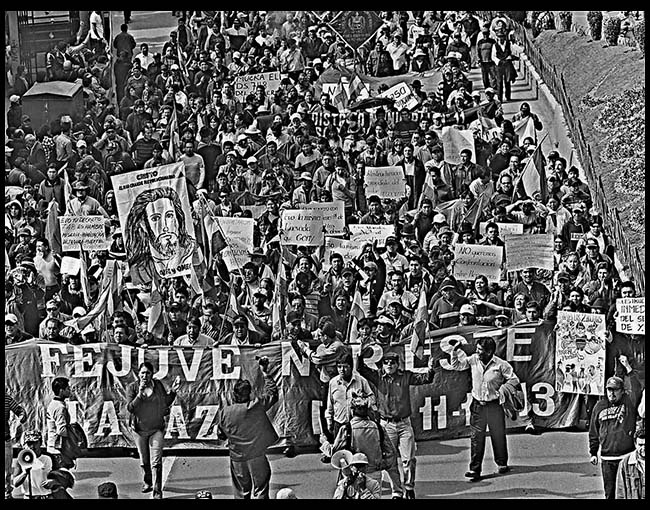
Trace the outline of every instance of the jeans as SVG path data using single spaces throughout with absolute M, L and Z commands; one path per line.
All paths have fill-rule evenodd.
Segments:
M 271 473 L 271 467 L 265 454 L 247 461 L 236 461 L 230 458 L 230 463 L 231 477 L 235 499 L 269 499 L 269 493 Z
M 5 440 L 5 493 L 8 494 L 12 493 L 13 487 L 11 482 L 12 478 L 12 471 L 13 449 L 13 444 L 10 438 L 9 440 Z
M 509 73 L 504 66 L 496 66 L 497 95 L 498 95 L 500 101 L 504 101 L 504 91 L 505 93 L 505 99 L 510 102 L 511 98 L 511 83 Z
M 496 65 L 492 62 L 481 62 L 480 64 L 483 84 L 485 89 L 490 87 L 495 88 L 497 84 L 496 69 Z
M 616 487 L 616 481 L 617 471 L 620 460 L 601 460 L 601 468 L 603 479 L 605 495 L 605 499 L 615 499 Z
M 162 430 L 155 430 L 153 431 L 143 431 L 135 433 L 135 440 L 143 472 L 144 483 L 148 485 L 153 485 L 154 491 L 154 497 L 162 495 L 162 452 L 163 448 L 164 434 Z
M 507 466 L 508 462 L 508 457 L 505 427 L 505 415 L 502 407 L 496 400 L 482 405 L 477 401 L 473 400 L 470 407 L 471 456 L 469 468 L 470 470 L 480 474 L 482 470 L 482 464 L 485 450 L 486 434 L 486 429 L 489 428 L 495 462 L 499 466 Z
M 382 420 L 381 423 L 385 430 L 388 437 L 391 441 L 398 452 L 402 462 L 403 478 L 403 488 L 407 490 L 414 490 L 415 482 L 416 459 L 415 454 L 416 450 L 416 446 L 413 429 L 409 418 L 406 418 L 396 423 Z M 402 485 L 401 480 L 401 475 L 398 467 L 397 474 L 397 485 L 393 470 L 388 471 L 393 489 L 393 495 L 400 494 Z

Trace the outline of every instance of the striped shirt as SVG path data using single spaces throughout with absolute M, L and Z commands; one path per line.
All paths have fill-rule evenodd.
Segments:
M 4 423 L 5 429 L 5 441 L 9 440 L 11 436 L 10 431 L 9 423 L 10 413 L 13 412 L 17 416 L 22 418 L 25 414 L 25 412 L 21 405 L 16 402 L 11 396 L 5 394 L 5 419 Z

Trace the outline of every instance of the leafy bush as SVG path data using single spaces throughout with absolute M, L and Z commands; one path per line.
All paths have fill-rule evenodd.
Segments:
M 621 19 L 612 17 L 607 17 L 604 22 L 604 37 L 607 43 L 611 46 L 617 46 L 618 38 L 621 32 Z
M 570 11 L 561 11 L 559 14 L 560 22 L 562 31 L 567 31 L 567 32 L 571 30 L 572 20 L 572 12 Z
M 590 27 L 591 36 L 594 41 L 600 40 L 602 36 L 603 19 L 603 15 L 601 11 L 589 11 L 587 15 L 587 19 Z
M 634 31 L 634 35 L 637 42 L 641 51 L 645 56 L 645 19 L 641 19 L 643 20 L 638 21 L 635 27 Z

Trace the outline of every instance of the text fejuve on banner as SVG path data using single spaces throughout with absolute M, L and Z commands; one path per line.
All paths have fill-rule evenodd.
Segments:
M 155 270 L 162 278 L 172 278 L 191 274 L 192 255 L 197 245 L 186 184 L 184 163 L 176 163 L 168 165 L 121 174 L 112 177 L 120 223 L 123 231 L 127 256 L 133 282 L 137 285 L 151 281 Z
M 279 89 L 282 77 L 280 72 L 276 71 L 270 72 L 237 76 L 234 80 L 233 85 L 235 98 L 243 103 L 249 94 L 254 94 L 255 90 L 258 85 L 264 85 L 267 95 Z
M 59 221 L 61 232 L 62 248 L 63 252 L 75 251 L 79 251 L 80 246 L 86 251 L 99 251 L 108 249 L 109 245 L 107 242 L 105 228 L 105 218 L 102 216 L 60 216 Z
M 223 259 L 229 271 L 237 270 L 244 266 L 250 259 L 249 252 L 253 246 L 253 232 L 255 220 L 247 218 L 216 217 L 223 232 L 223 235 L 228 245 L 222 253 Z
M 169 387 L 176 376 L 181 377 L 181 387 L 167 419 L 165 433 L 169 447 L 223 448 L 223 443 L 217 439 L 214 421 L 218 408 L 229 402 L 234 382 L 240 378 L 250 379 L 256 392 L 262 387 L 262 378 L 255 356 L 267 356 L 270 360 L 270 372 L 278 385 L 280 401 L 268 412 L 283 444 L 289 438 L 298 446 L 316 445 L 319 432 L 319 383 L 317 370 L 287 342 L 269 344 L 258 349 L 246 346 L 221 346 L 217 348 L 181 348 L 165 347 L 142 349 L 112 344 L 92 344 L 76 346 L 49 342 L 29 341 L 5 347 L 5 392 L 17 399 L 27 412 L 27 427 L 45 431 L 45 410 L 52 398 L 51 382 L 55 376 L 69 377 L 73 395 L 68 404 L 72 420 L 81 423 L 87 434 L 90 447 L 134 447 L 133 434 L 129 426 L 126 396 L 127 386 L 136 380 L 137 366 L 146 359 L 154 365 L 156 377 Z M 522 381 L 527 399 L 527 408 L 520 416 L 531 410 L 536 425 L 548 428 L 574 427 L 580 418 L 580 396 L 565 394 L 562 399 L 555 389 L 555 337 L 552 323 L 544 322 L 496 330 L 485 327 L 453 328 L 437 331 L 426 340 L 424 360 L 415 359 L 408 347 L 396 346 L 385 349 L 397 352 L 402 366 L 413 371 L 425 371 L 429 356 L 434 356 L 436 373 L 433 384 L 411 388 L 412 420 L 417 440 L 442 439 L 469 434 L 470 373 L 451 370 L 449 354 L 456 343 L 463 343 L 461 357 L 473 352 L 476 340 L 484 335 L 494 337 L 497 342 L 497 355 L 509 361 Z M 379 369 L 383 349 L 374 345 L 364 357 L 366 366 Z M 521 426 L 522 422 L 518 419 L 507 423 L 509 427 Z
M 478 276 L 482 275 L 486 276 L 489 282 L 498 282 L 500 278 L 501 267 L 503 258 L 503 247 L 465 244 L 456 244 L 454 248 L 454 266 L 453 271 L 454 277 L 458 280 L 472 280 Z
M 365 173 L 365 193 L 367 198 L 375 195 L 380 198 L 393 199 L 399 199 L 407 195 L 406 188 L 406 181 L 402 167 L 392 166 L 390 167 L 367 167 Z
M 616 331 L 624 333 L 640 335 L 645 335 L 645 297 L 638 298 L 620 298 L 616 300 L 616 308 L 618 313 L 616 319 Z
M 554 261 L 553 254 L 554 246 L 553 242 L 554 236 L 550 234 L 537 234 L 535 235 L 526 235 L 508 236 L 505 242 L 506 246 L 507 268 L 508 271 L 514 271 L 529 268 L 534 268 L 554 270 Z

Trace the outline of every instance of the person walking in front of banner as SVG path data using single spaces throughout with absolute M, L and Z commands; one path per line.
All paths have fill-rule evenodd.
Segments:
M 508 455 L 505 424 L 505 414 L 501 404 L 504 399 L 504 384 L 516 388 L 519 384 L 519 380 L 512 367 L 507 361 L 495 356 L 496 348 L 495 340 L 489 337 L 485 337 L 478 340 L 476 344 L 476 353 L 469 355 L 459 353 L 461 342 L 457 343 L 451 353 L 450 363 L 453 370 L 471 370 L 472 386 L 472 401 L 470 407 L 471 457 L 469 469 L 464 475 L 472 481 L 481 480 L 482 466 L 485 449 L 486 429 L 489 428 L 495 461 L 498 467 L 499 474 L 504 474 L 510 471 L 508 464 Z
M 63 443 L 68 435 L 68 427 L 70 423 L 70 418 L 65 401 L 68 398 L 72 395 L 69 384 L 69 380 L 64 377 L 58 377 L 53 380 L 51 385 L 54 397 L 47 408 L 46 415 L 47 438 L 46 447 L 47 453 L 52 457 L 53 465 L 53 469 L 58 469 L 61 467 L 70 467 L 74 464 L 62 455 Z
M 153 379 L 154 369 L 152 363 L 144 362 L 138 367 L 138 380 L 130 385 L 127 390 L 127 409 L 131 415 L 130 423 L 135 433 L 135 440 L 143 472 L 143 493 L 153 492 L 153 499 L 162 499 L 162 453 L 164 437 L 165 419 L 180 387 L 180 377 L 175 379 L 169 392 L 159 380 Z
M 251 399 L 252 384 L 247 380 L 238 380 L 233 387 L 233 403 L 220 409 L 217 419 L 219 438 L 228 440 L 231 478 L 235 499 L 269 499 L 271 469 L 265 451 L 278 440 L 278 436 L 266 413 L 278 400 L 278 387 L 269 372 L 269 358 L 261 357 L 258 361 L 264 380 L 263 396 Z
M 605 495 L 605 499 L 615 499 L 616 491 L 616 480 L 619 464 L 626 455 L 634 450 L 635 446 L 633 437 L 636 425 L 636 408 L 625 391 L 623 379 L 613 375 L 606 382 L 606 398 L 602 398 L 593 408 L 589 429 L 589 445 L 590 461 L 593 466 L 598 465 L 598 454 L 600 450 L 601 466 Z
M 48 499 L 50 491 L 44 488 L 43 485 L 52 469 L 52 458 L 42 451 L 42 438 L 40 432 L 33 430 L 25 433 L 23 440 L 25 449 L 20 452 L 14 471 L 14 475 L 13 482 L 15 487 L 20 487 L 24 499 Z

